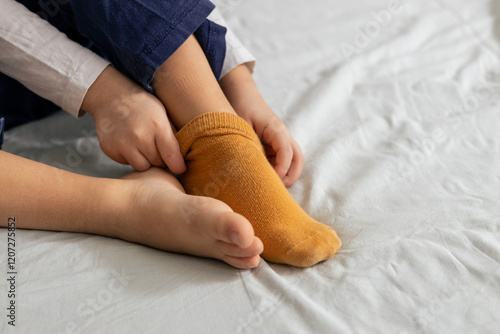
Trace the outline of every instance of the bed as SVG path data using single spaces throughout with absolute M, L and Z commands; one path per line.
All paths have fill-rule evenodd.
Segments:
M 0 322 L 0 333 L 438 333 L 500 333 L 500 0 L 428 0 L 424 1 L 360 0 L 263 1 L 221 0 L 216 2 L 233 30 L 258 59 L 254 76 L 264 96 L 290 129 L 308 159 L 302 177 L 288 191 L 311 216 L 335 229 L 344 245 L 332 259 L 309 268 L 296 268 L 264 261 L 254 270 L 237 270 L 219 261 L 169 253 L 111 238 L 73 233 L 17 230 L 17 327 L 9 326 L 4 313 Z M 3 150 L 81 174 L 117 178 L 132 170 L 107 158 L 99 148 L 90 116 L 77 120 L 62 112 L 45 119 L 7 131 Z M 8 282 L 1 273 L 1 308 L 6 310 Z M 0 229 L 1 246 L 6 249 L 7 229 Z M 1 268 L 6 268 L 6 255 L 1 256 Z

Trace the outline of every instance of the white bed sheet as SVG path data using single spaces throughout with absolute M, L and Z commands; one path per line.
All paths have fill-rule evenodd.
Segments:
M 344 244 L 334 258 L 306 270 L 264 262 L 255 270 L 236 270 L 218 261 L 168 253 L 114 239 L 81 234 L 18 230 L 17 327 L 11 329 L 2 313 L 1 333 L 458 333 L 500 333 L 500 59 L 500 1 L 431 0 L 402 2 L 392 8 L 389 1 L 219 0 L 220 8 L 237 34 L 258 59 L 255 77 L 267 100 L 287 124 L 308 159 L 302 177 L 289 191 L 310 215 L 336 229 Z M 131 170 L 108 159 L 98 148 L 90 116 L 78 121 L 63 113 L 7 132 L 4 150 L 83 174 L 116 178 Z M 384 24 L 375 25 L 373 12 L 399 7 Z M 7 311 L 6 279 L 0 279 L 0 308 Z M 6 245 L 6 230 L 0 230 L 1 245 Z M 346 57 L 349 45 L 358 48 L 350 57 Z M 358 28 L 372 35 L 363 41 Z M 2 255 L 0 268 L 6 268 L 6 255 Z

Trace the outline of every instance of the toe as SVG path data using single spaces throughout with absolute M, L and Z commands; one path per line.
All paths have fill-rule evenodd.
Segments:
M 239 258 L 250 257 L 261 254 L 264 248 L 262 241 L 258 238 L 254 236 L 254 240 L 250 246 L 246 248 L 241 248 L 234 244 L 228 243 L 221 241 L 218 242 L 219 250 L 226 256 L 237 257 Z
M 235 257 L 227 256 L 223 258 L 224 261 L 230 265 L 237 268 L 244 269 L 251 269 L 256 267 L 260 264 L 261 257 L 257 255 L 256 256 L 248 257 Z
M 255 236 L 253 228 L 250 223 L 245 217 L 233 212 L 226 212 L 221 218 L 215 226 L 213 232 L 213 237 L 218 240 L 231 244 L 243 249 L 248 248 L 255 242 Z

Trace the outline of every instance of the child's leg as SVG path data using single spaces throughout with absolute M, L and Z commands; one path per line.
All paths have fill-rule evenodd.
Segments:
M 121 180 L 89 177 L 75 174 L 0 151 L 0 188 L 6 191 L 0 197 L 0 227 L 6 227 L 9 222 L 15 220 L 16 228 L 90 233 L 119 238 L 169 251 L 219 259 L 239 268 L 251 268 L 258 265 L 262 248 L 262 242 L 255 237 L 250 223 L 242 216 L 233 212 L 225 203 L 209 198 L 186 195 L 178 181 L 166 171 L 154 168 L 142 173 L 133 173 Z
M 184 43 L 157 71 L 153 79 L 152 84 L 156 94 L 164 104 L 170 119 L 178 129 L 184 126 L 192 119 L 198 115 L 212 111 L 228 112 L 236 115 L 217 82 L 201 48 L 194 36 L 190 36 Z
M 165 104 L 171 120 L 180 130 L 177 135 L 182 153 L 185 157 L 188 170 L 181 178 L 181 182 L 188 193 L 213 197 L 222 200 L 234 210 L 249 219 L 253 226 L 256 234 L 264 243 L 263 257 L 273 262 L 302 266 L 309 266 L 333 256 L 340 246 L 340 242 L 334 230 L 310 218 L 292 198 L 267 160 L 259 140 L 252 128 L 241 118 L 236 115 L 213 76 L 208 63 L 200 47 L 194 38 L 190 38 L 160 67 L 153 80 L 153 85 L 158 96 Z

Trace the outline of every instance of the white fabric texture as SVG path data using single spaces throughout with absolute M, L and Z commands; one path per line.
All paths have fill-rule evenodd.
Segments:
M 223 66 L 221 72 L 220 78 L 222 78 L 234 68 L 241 64 L 245 64 L 249 69 L 252 73 L 255 65 L 255 58 L 249 51 L 240 41 L 234 33 L 228 26 L 225 20 L 222 16 L 216 7 L 212 13 L 206 18 L 217 24 L 223 26 L 227 28 L 226 39 L 226 52 L 224 61 Z
M 288 190 L 309 215 L 335 229 L 344 244 L 334 258 L 310 268 L 302 269 L 264 262 L 255 270 L 236 270 L 218 261 L 168 253 L 122 241 L 93 235 L 17 230 L 18 270 L 18 321 L 15 329 L 7 325 L 5 317 L 0 323 L 1 333 L 402 333 L 498 333 L 500 326 L 500 125 L 500 3 L 496 0 L 405 1 L 395 5 L 389 0 L 330 1 L 322 0 L 220 1 L 219 8 L 237 35 L 260 62 L 254 76 L 266 99 L 282 118 L 303 150 L 307 160 L 301 179 Z M 4 150 L 87 175 L 118 177 L 131 170 L 107 159 L 98 147 L 89 115 L 78 121 L 63 113 L 6 132 Z M 5 269 L 0 275 L 0 291 L 7 291 Z M 7 300 L 6 293 L 1 293 L 0 305 L 5 311 Z M 7 242 L 7 230 L 0 229 L 2 244 Z M 1 256 L 0 268 L 6 268 L 6 255 Z

